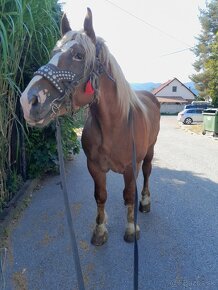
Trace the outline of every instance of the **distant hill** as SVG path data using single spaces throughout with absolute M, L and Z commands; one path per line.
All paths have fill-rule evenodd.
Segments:
M 142 90 L 151 91 L 156 88 L 160 86 L 161 84 L 162 83 L 157 83 L 149 82 L 147 83 L 132 83 L 130 84 L 133 90 Z M 198 91 L 197 91 L 193 82 L 188 82 L 183 84 L 188 88 L 196 95 L 198 95 Z
M 161 85 L 161 83 L 157 83 L 149 82 L 147 83 L 132 83 L 130 84 L 133 90 L 142 90 L 151 91 Z

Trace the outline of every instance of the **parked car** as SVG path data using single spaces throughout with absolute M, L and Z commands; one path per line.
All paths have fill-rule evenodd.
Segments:
M 185 109 L 182 111 L 178 113 L 177 121 L 182 122 L 185 124 L 189 125 L 193 123 L 194 122 L 202 122 L 203 120 L 203 116 L 202 112 L 205 110 L 201 108 L 194 108 L 190 109 Z
M 206 103 L 204 104 L 189 104 L 184 106 L 184 109 L 188 109 L 201 108 L 202 109 L 213 108 L 213 105 L 209 104 L 210 103 Z

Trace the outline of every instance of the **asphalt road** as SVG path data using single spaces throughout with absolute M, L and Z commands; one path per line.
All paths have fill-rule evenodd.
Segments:
M 139 213 L 138 219 L 141 230 L 141 237 L 139 241 L 139 289 L 158 290 L 178 289 L 217 290 L 218 286 L 218 142 L 207 137 L 188 133 L 181 129 L 176 122 L 176 117 L 161 117 L 161 129 L 156 148 L 150 185 L 151 189 L 151 212 L 147 214 Z M 11 234 L 5 274 L 6 290 L 72 290 L 77 289 L 76 279 L 64 209 L 62 193 L 58 184 L 60 176 L 52 176 L 45 179 L 39 189 L 34 192 L 30 203 L 23 213 Z M 108 224 L 109 238 L 108 243 L 100 247 L 95 247 L 90 244 L 91 233 L 95 223 L 96 207 L 93 195 L 93 184 L 86 168 L 86 161 L 82 151 L 75 159 L 67 165 L 67 180 L 73 217 L 74 221 L 82 267 L 87 290 L 128 290 L 133 289 L 133 245 L 124 242 L 123 237 L 126 220 L 126 211 L 122 200 L 123 180 L 121 175 L 110 173 L 108 177 L 108 190 L 109 194 L 106 208 L 109 218 Z M 142 175 L 138 179 L 138 188 L 142 187 Z

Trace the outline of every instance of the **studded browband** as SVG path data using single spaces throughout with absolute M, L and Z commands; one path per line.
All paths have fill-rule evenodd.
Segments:
M 58 91 L 62 94 L 65 92 L 65 89 L 63 81 L 73 82 L 74 87 L 75 86 L 77 85 L 79 80 L 78 76 L 74 73 L 66 70 L 62 70 L 55 66 L 55 65 L 49 63 L 39 68 L 34 74 L 35 75 L 39 75 L 45 78 L 51 83 L 53 84 Z
M 107 77 L 114 82 L 116 81 L 108 73 L 104 67 L 101 63 L 99 59 L 99 53 L 102 45 L 96 45 L 96 56 L 94 68 L 93 68 L 88 76 L 83 77 L 82 78 L 80 74 L 76 74 L 70 71 L 64 70 L 59 69 L 58 67 L 54 65 L 49 63 L 39 68 L 33 75 L 39 75 L 43 77 L 49 81 L 61 94 L 59 97 L 52 101 L 52 109 L 55 114 L 60 108 L 60 104 L 67 96 L 69 105 L 67 106 L 70 107 L 71 101 L 69 98 L 71 94 L 73 89 L 81 82 L 87 82 L 85 89 L 85 93 L 89 95 L 94 94 L 93 100 L 96 100 L 98 92 L 99 82 L 99 75 L 106 72 Z

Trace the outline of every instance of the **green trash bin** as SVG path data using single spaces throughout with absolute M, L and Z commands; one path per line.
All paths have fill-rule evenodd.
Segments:
M 202 134 L 206 134 L 206 132 L 212 132 L 214 137 L 218 135 L 218 108 L 211 108 L 206 110 L 203 113 L 203 130 Z

